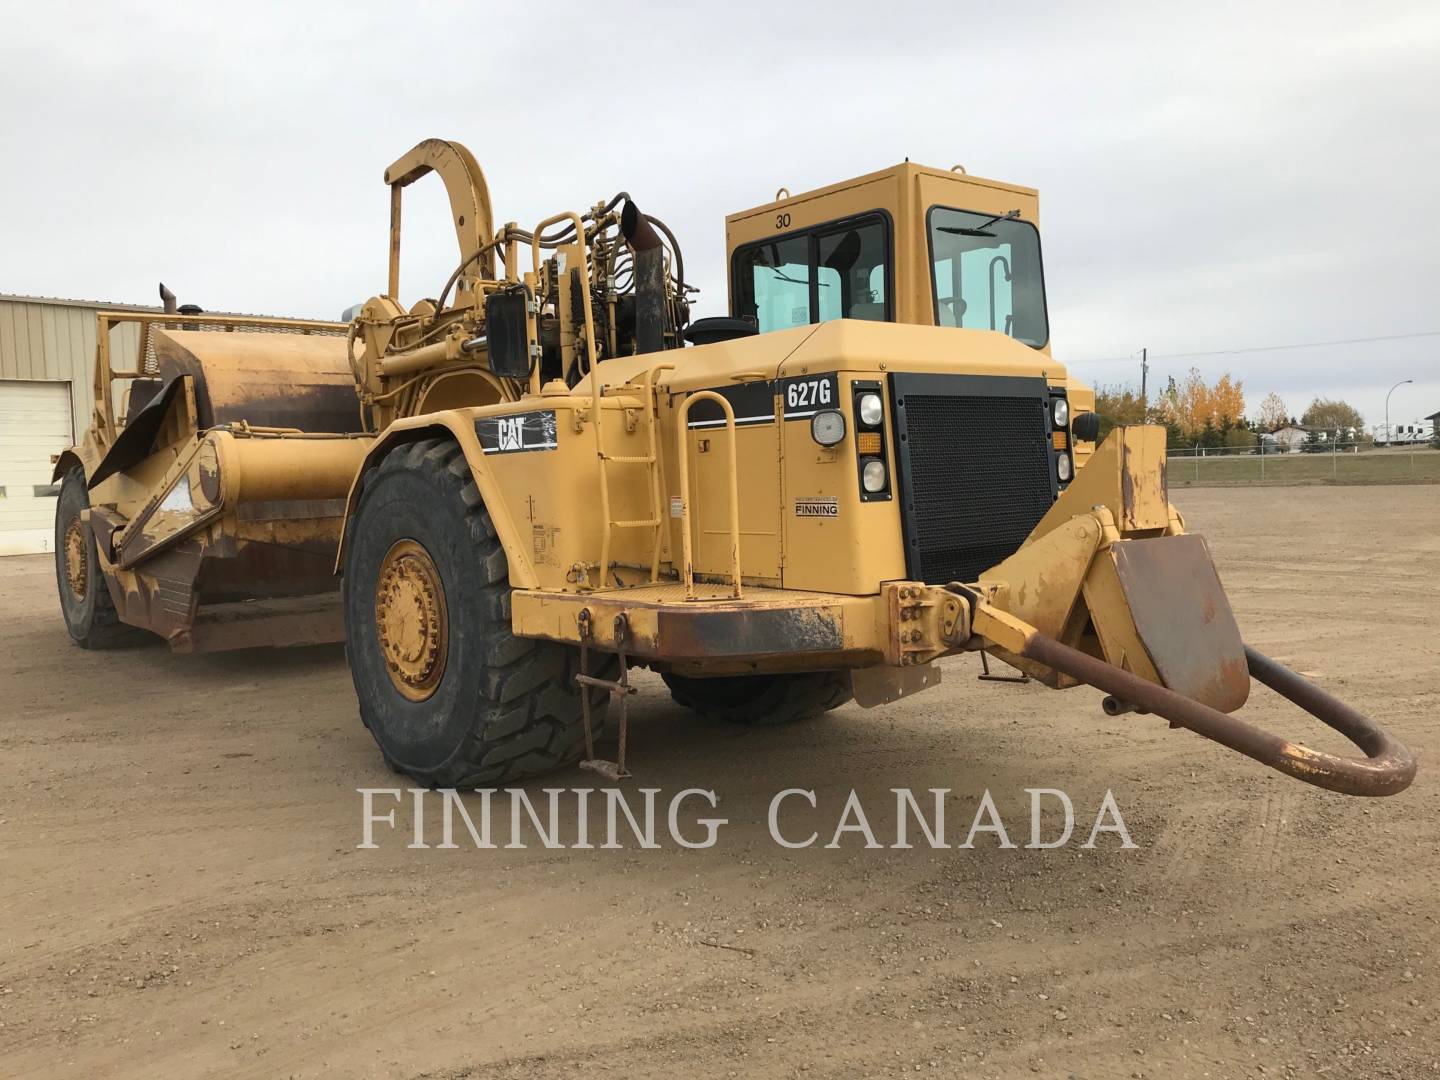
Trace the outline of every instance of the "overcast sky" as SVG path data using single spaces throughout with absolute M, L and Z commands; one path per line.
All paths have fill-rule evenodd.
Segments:
M 782 183 L 795 192 L 910 159 L 1039 187 L 1054 353 L 1092 383 L 1138 379 L 1138 363 L 1122 359 L 1148 345 L 1157 385 L 1195 364 L 1211 379 L 1227 369 L 1243 380 L 1250 412 L 1274 389 L 1298 415 L 1314 395 L 1344 396 L 1377 424 L 1389 385 L 1413 377 L 1392 399 L 1392 420 L 1402 423 L 1440 409 L 1440 336 L 1329 347 L 1169 359 L 1172 354 L 1439 331 L 1440 3 L 1385 3 L 1024 5 L 824 3 L 807 15 L 799 4 L 261 4 L 0 3 L 0 137 L 6 152 L 0 183 L 0 292 L 153 303 L 158 279 L 204 308 L 328 317 L 384 288 L 388 196 L 382 169 L 423 137 L 455 138 L 473 150 L 486 172 L 498 221 L 531 223 L 562 208 L 581 208 L 624 187 L 681 236 L 689 276 L 703 287 L 699 315 L 724 311 L 723 215 L 769 200 Z M 434 294 L 454 264 L 454 238 L 438 183 L 408 189 L 402 298 Z

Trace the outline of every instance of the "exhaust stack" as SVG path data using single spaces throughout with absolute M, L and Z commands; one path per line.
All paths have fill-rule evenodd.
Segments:
M 632 201 L 627 199 L 621 213 L 621 232 L 635 252 L 636 314 L 636 353 L 641 354 L 664 350 L 665 312 L 664 254 L 660 237 L 647 218 Z

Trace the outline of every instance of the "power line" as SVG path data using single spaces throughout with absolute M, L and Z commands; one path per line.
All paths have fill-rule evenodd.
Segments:
M 1440 330 L 1434 330 L 1393 335 L 1374 336 L 1335 340 L 1233 348 L 1171 354 L 1156 354 L 1149 359 L 1183 359 L 1262 352 L 1405 340 L 1440 336 Z M 1134 363 L 1134 355 L 1130 356 L 1080 360 L 1065 360 L 1068 364 Z

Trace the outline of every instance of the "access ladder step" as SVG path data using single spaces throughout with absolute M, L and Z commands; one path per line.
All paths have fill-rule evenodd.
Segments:
M 604 454 L 602 456 L 604 461 L 626 464 L 644 464 L 651 465 L 655 464 L 656 460 L 655 456 L 645 455 L 618 455 Z
M 616 782 L 632 775 L 630 772 L 615 762 L 602 759 L 585 759 L 578 764 L 581 769 L 595 772 L 611 782 Z
M 613 695 L 622 695 L 633 694 L 637 692 L 636 687 L 613 680 L 604 679 L 586 674 L 576 674 L 575 681 L 584 685 L 606 689 Z

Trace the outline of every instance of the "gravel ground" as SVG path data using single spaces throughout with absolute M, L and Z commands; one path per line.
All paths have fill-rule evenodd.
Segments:
M 409 805 L 361 851 L 360 787 L 396 787 L 362 726 L 339 647 L 180 658 L 159 648 L 89 654 L 70 646 L 59 619 L 47 557 L 0 559 L 0 755 L 11 783 L 0 807 L 0 1072 L 9 1077 L 380 1077 L 705 1076 L 1410 1077 L 1440 1075 L 1436 900 L 1440 858 L 1435 775 L 1425 769 L 1439 745 L 1440 498 L 1434 487 L 1188 490 L 1176 497 L 1193 530 L 1207 534 L 1247 639 L 1383 720 L 1422 756 L 1421 776 L 1403 796 L 1366 802 L 1315 791 L 1148 717 L 1105 718 L 1096 692 L 976 682 L 973 657 L 946 662 L 943 686 L 873 713 L 849 705 L 822 721 L 779 730 L 721 730 L 682 714 L 647 674 L 634 711 L 632 801 L 641 787 L 714 789 L 725 825 L 714 848 L 600 849 L 493 848 L 411 849 Z M 952 843 L 962 840 L 986 789 L 1017 844 L 1029 840 L 1028 787 L 1062 788 L 1074 798 L 1077 837 L 1057 850 L 1004 849 L 987 833 L 970 850 L 866 849 L 855 832 L 824 848 L 854 789 L 881 843 L 895 842 L 895 787 L 946 789 Z M 817 808 L 791 799 L 780 822 L 792 837 L 821 832 L 814 847 L 786 851 L 769 840 L 766 812 L 777 790 L 814 789 Z M 1269 692 L 1258 688 L 1247 711 L 1263 723 L 1334 749 Z M 1137 848 L 1108 833 L 1079 847 L 1109 789 Z M 596 786 L 594 775 L 570 770 L 550 786 Z M 1061 826 L 1053 799 L 1042 822 L 1048 836 Z

